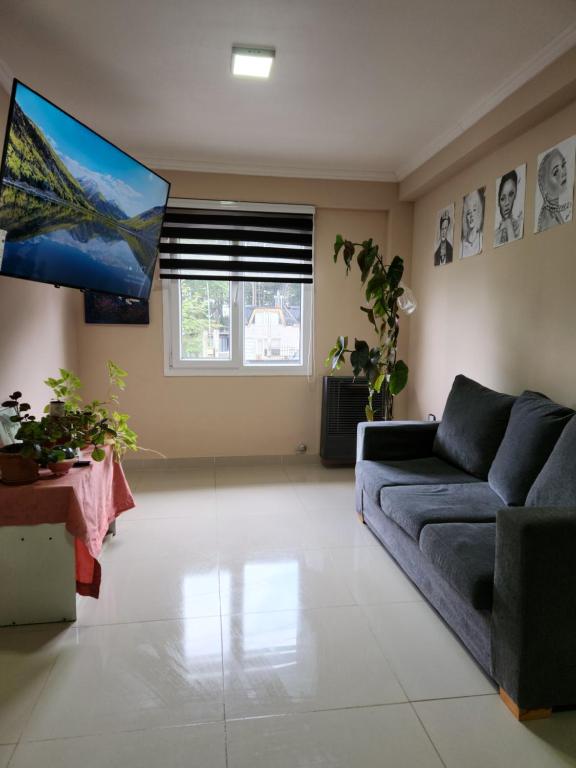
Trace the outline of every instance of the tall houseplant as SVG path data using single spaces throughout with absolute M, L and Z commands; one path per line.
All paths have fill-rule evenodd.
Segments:
M 377 342 L 371 346 L 367 341 L 355 339 L 354 349 L 348 349 L 348 336 L 339 336 L 324 362 L 333 372 L 341 368 L 345 361 L 345 355 L 349 353 L 354 376 L 364 375 L 368 383 L 368 400 L 365 410 L 367 420 L 371 421 L 375 418 L 374 393 L 382 393 L 382 419 L 391 420 L 393 411 L 393 398 L 403 390 L 407 383 L 409 370 L 405 362 L 397 359 L 397 349 L 399 330 L 399 309 L 409 314 L 415 310 L 416 304 L 410 290 L 401 284 L 405 264 L 400 256 L 395 256 L 389 265 L 385 263 L 372 239 L 356 243 L 337 235 L 334 247 L 334 263 L 342 251 L 347 276 L 355 258 L 361 273 L 361 281 L 365 288 L 367 306 L 360 307 L 373 327 L 377 336 Z

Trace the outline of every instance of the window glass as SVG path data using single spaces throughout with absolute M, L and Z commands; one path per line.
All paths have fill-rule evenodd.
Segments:
M 179 284 L 180 294 L 180 359 L 186 361 L 207 361 L 230 360 L 232 352 L 231 345 L 231 307 L 230 282 L 224 281 L 180 280 Z
M 302 288 L 301 284 L 285 283 L 248 282 L 244 284 L 243 303 L 244 365 L 287 364 L 302 364 L 301 324 L 302 320 Z

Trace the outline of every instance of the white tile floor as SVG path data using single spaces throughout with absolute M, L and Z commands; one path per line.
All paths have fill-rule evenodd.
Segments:
M 0 630 L 0 768 L 158 768 L 427 768 L 486 768 L 576 766 L 576 712 L 557 713 L 549 720 L 521 726 L 502 705 L 493 686 L 353 512 L 353 471 L 307 466 L 266 465 L 191 470 L 134 472 L 129 478 L 139 506 L 118 520 L 118 536 L 108 542 L 102 555 L 103 585 L 100 601 L 79 598 L 79 617 L 75 626 L 49 626 Z

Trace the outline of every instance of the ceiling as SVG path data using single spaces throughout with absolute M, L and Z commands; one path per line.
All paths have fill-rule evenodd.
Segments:
M 576 42 L 576 0 L 271 0 L 0 0 L 0 80 L 6 87 L 14 75 L 138 158 L 156 167 L 305 177 L 400 180 Z M 277 53 L 271 81 L 237 80 L 230 75 L 231 46 L 240 43 L 276 47 Z

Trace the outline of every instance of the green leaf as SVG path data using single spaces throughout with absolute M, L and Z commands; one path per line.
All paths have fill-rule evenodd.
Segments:
M 372 247 L 372 241 L 368 241 L 368 243 L 363 244 L 363 248 L 358 255 L 357 260 L 358 265 L 361 271 L 361 282 L 364 284 L 372 268 L 377 252 L 377 248 Z
M 119 390 L 124 390 L 126 386 L 126 382 L 124 380 L 128 375 L 126 371 L 109 359 L 107 362 L 107 366 L 110 384 L 116 386 Z
M 368 282 L 366 289 L 366 299 L 369 301 L 373 296 L 377 298 L 381 299 L 383 290 L 386 284 L 386 277 L 381 273 L 376 273 L 372 277 Z
M 370 359 L 365 369 L 366 374 L 369 384 L 373 387 L 380 374 L 379 366 L 375 365 Z
M 365 412 L 366 420 L 369 421 L 373 421 L 374 419 L 374 412 L 372 408 L 368 405 L 366 405 L 365 408 Z
M 332 364 L 332 360 L 334 356 L 338 353 L 339 348 L 337 347 L 332 347 L 324 361 L 325 368 L 326 367 L 330 367 Z
M 353 368 L 354 376 L 358 376 L 366 367 L 369 363 L 370 357 L 368 344 L 362 340 L 355 339 L 355 349 L 350 356 L 350 361 Z
M 388 268 L 387 272 L 388 280 L 390 287 L 393 291 L 397 288 L 403 275 L 404 267 L 403 259 L 399 256 L 395 256 Z
M 342 368 L 345 363 L 345 350 L 341 349 L 338 353 L 334 355 L 332 359 L 331 364 L 332 371 L 338 370 Z
M 369 321 L 374 327 L 377 332 L 379 330 L 375 320 L 374 309 L 369 307 L 360 307 L 361 311 L 367 314 L 368 319 Z
M 392 395 L 397 395 L 403 390 L 407 383 L 409 370 L 407 365 L 401 360 L 396 362 L 390 376 L 389 385 L 389 390 Z
M 385 374 L 380 374 L 376 380 L 375 381 L 373 386 L 375 391 L 375 392 L 380 393 L 383 382 L 384 384 L 385 378 Z
M 337 261 L 338 255 L 344 244 L 344 240 L 342 236 L 339 233 L 336 237 L 336 240 L 334 246 L 334 252 L 333 256 L 335 264 Z
M 355 248 L 354 244 L 350 241 L 346 240 L 344 244 L 343 258 L 346 265 L 346 273 L 349 273 L 351 263 L 355 252 Z
M 105 456 L 105 451 L 101 448 L 96 447 L 93 451 L 91 455 L 93 460 L 97 462 L 104 460 Z
M 345 354 L 348 341 L 348 336 L 339 336 L 335 346 L 330 351 L 325 361 L 325 367 L 331 367 L 332 371 L 339 370 L 345 362 L 344 354 Z

